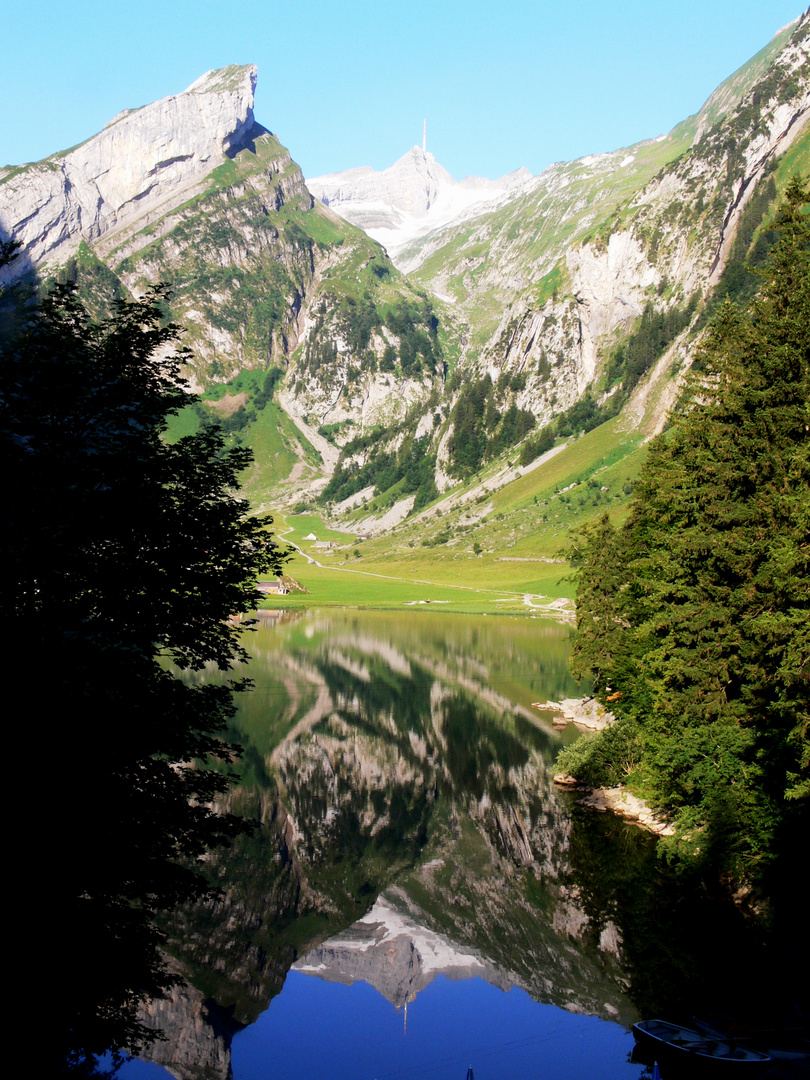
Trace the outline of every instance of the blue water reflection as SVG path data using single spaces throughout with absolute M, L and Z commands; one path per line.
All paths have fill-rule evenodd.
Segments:
M 173 1076 L 165 1068 L 153 1063 L 136 1059 L 131 1059 L 124 1063 L 116 1074 L 116 1080 L 174 1080 Z M 109 1062 L 101 1062 L 109 1067 Z
M 552 783 L 559 736 L 533 702 L 572 693 L 566 672 L 567 630 L 515 620 L 318 612 L 261 627 L 252 638 L 254 692 L 243 695 L 233 728 L 244 748 L 237 811 L 257 815 L 258 831 L 211 857 L 207 864 L 220 898 L 176 913 L 164 925 L 171 953 L 195 978 L 173 1002 L 159 1004 L 146 1020 L 171 1036 L 145 1053 L 169 1065 L 177 1080 L 342 1080 L 383 1080 L 387 1077 L 463 1080 L 472 1064 L 476 1080 L 503 1078 L 639 1078 L 650 1074 L 629 1060 L 635 1018 L 720 1012 L 734 1015 L 793 1000 L 804 971 L 785 950 L 768 950 L 740 913 L 696 883 L 670 873 L 642 832 L 614 817 L 594 815 Z M 121 1073 L 122 1080 L 157 1080 L 170 1074 L 157 1066 L 132 1062 Z
M 326 982 L 292 970 L 281 993 L 255 1023 L 234 1037 L 232 1048 L 233 1080 L 462 1080 L 471 1064 L 477 1080 L 530 1080 L 535 1077 L 574 1080 L 597 1076 L 602 1080 L 625 1080 L 642 1076 L 643 1066 L 628 1062 L 634 1039 L 621 1025 L 537 1003 L 517 987 L 505 992 L 478 978 L 454 982 L 440 974 L 405 1010 L 392 1005 L 364 981 L 348 986 Z M 119 1080 L 160 1080 L 171 1075 L 154 1064 L 132 1060 L 121 1068 Z
M 295 971 L 289 974 L 282 992 L 254 1024 L 236 1036 L 232 1046 L 234 1080 L 320 1080 L 327 1077 L 337 1080 L 462 1080 L 470 1063 L 478 1080 L 513 1080 L 535 1077 L 577 1080 L 594 1075 L 604 1080 L 641 1076 L 641 1065 L 627 1063 L 633 1040 L 623 1027 L 591 1016 L 574 1015 L 551 1006 L 539 1004 L 517 987 L 505 992 L 477 978 L 454 982 L 440 975 L 405 1009 L 397 1009 L 363 981 L 347 986 L 326 982 Z

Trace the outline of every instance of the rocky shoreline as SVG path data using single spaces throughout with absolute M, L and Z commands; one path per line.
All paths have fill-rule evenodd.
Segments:
M 644 801 L 631 793 L 623 786 L 608 788 L 594 788 L 579 781 L 568 773 L 558 773 L 553 778 L 554 783 L 563 789 L 580 792 L 582 796 L 577 802 L 598 812 L 612 812 L 638 825 L 659 836 L 672 836 L 675 830 L 670 824 L 660 819 Z
M 569 723 L 573 723 L 581 729 L 596 731 L 604 729 L 615 721 L 615 716 L 593 697 L 586 698 L 564 699 L 559 702 L 552 701 L 532 703 L 532 707 L 542 711 L 550 711 L 555 713 L 551 723 L 556 727 L 565 727 Z
M 555 784 L 564 789 L 582 793 L 578 803 L 599 812 L 613 812 L 659 836 L 669 836 L 674 834 L 674 829 L 670 824 L 658 817 L 646 803 L 622 786 L 607 788 L 595 788 L 566 773 L 558 773 L 553 778 Z M 600 731 L 615 722 L 615 717 L 605 706 L 593 697 L 573 699 L 564 699 L 559 702 L 532 703 L 534 708 L 555 713 L 552 722 L 555 727 L 564 727 L 571 722 L 584 731 Z

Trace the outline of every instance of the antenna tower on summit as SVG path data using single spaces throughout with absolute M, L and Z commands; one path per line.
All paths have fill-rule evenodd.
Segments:
M 423 124 L 423 156 L 426 152 L 426 119 L 424 119 Z

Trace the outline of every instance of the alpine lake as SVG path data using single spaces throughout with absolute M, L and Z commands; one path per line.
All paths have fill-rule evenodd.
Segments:
M 463 1080 L 471 1066 L 476 1080 L 652 1077 L 652 1064 L 635 1060 L 631 1024 L 639 1019 L 789 1008 L 801 991 L 787 936 L 771 938 L 726 897 L 669 868 L 647 832 L 610 814 L 598 814 L 553 784 L 555 754 L 579 732 L 552 727 L 553 714 L 532 704 L 586 694 L 567 672 L 572 630 L 547 619 L 447 614 L 435 611 L 375 612 L 336 610 L 261 611 L 256 629 L 244 637 L 253 661 L 235 674 L 250 676 L 254 689 L 240 694 L 233 730 L 243 748 L 232 809 L 259 822 L 254 832 L 210 857 L 208 866 L 218 897 L 174 913 L 162 929 L 188 980 L 150 1007 L 147 1022 L 164 1030 L 167 1039 L 120 1069 L 121 1080 L 174 1076 L 187 1080 L 385 1080 Z

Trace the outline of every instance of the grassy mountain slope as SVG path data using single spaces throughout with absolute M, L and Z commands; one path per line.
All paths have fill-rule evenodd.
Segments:
M 260 451 L 248 484 L 254 499 L 306 503 L 311 515 L 287 515 L 283 522 L 293 540 L 324 568 L 298 561 L 292 570 L 310 590 L 310 599 L 292 598 L 287 603 L 345 601 L 399 605 L 424 599 L 425 583 L 455 610 L 536 611 L 534 607 L 571 593 L 565 566 L 556 561 L 569 529 L 607 510 L 617 520 L 624 515 L 649 437 L 661 427 L 715 295 L 738 292 L 768 244 L 768 221 L 791 174 L 807 166 L 810 148 L 806 124 L 784 152 L 778 135 L 763 143 L 777 106 L 791 100 L 800 126 L 808 75 L 799 62 L 807 26 L 787 30 L 723 87 L 722 109 L 714 95 L 693 123 L 701 138 L 691 147 L 692 132 L 680 128 L 666 138 L 549 170 L 534 188 L 496 211 L 442 231 L 424 262 L 409 276 L 432 294 L 440 322 L 435 340 L 448 369 L 448 380 L 434 379 L 429 397 L 414 397 L 392 421 L 359 424 L 347 409 L 333 425 L 329 413 L 310 417 L 341 454 L 323 503 L 305 490 L 314 474 L 299 467 L 304 485 L 279 485 L 289 459 L 263 454 L 262 418 L 277 423 L 267 410 L 242 435 Z M 461 426 L 458 405 L 478 379 L 485 388 L 477 419 L 462 442 L 482 436 L 482 455 L 465 470 L 452 461 L 454 432 Z M 286 384 L 303 392 L 319 328 L 297 349 Z M 532 428 L 514 443 L 504 438 L 505 418 L 511 408 L 518 420 L 530 413 Z M 611 273 L 623 280 L 599 312 L 599 292 Z M 342 287 L 357 303 L 363 299 L 356 274 L 344 274 Z M 722 253 L 723 272 L 710 284 L 711 266 L 727 235 L 735 238 Z M 582 380 L 583 342 L 590 332 L 592 352 L 589 380 Z M 302 539 L 311 532 L 338 545 L 327 553 Z M 545 441 L 534 461 L 529 450 L 542 427 Z M 610 307 L 622 304 L 624 319 L 611 322 Z M 763 144 L 758 158 L 748 152 Z
M 695 120 L 691 138 L 693 142 L 699 130 L 704 131 L 717 123 L 734 110 L 762 77 L 766 75 L 768 70 L 788 44 L 796 28 L 796 23 L 800 20 L 795 20 L 781 29 L 767 44 L 748 61 L 720 84 L 707 100 L 697 115 L 685 121 L 674 130 L 679 133 L 683 127 L 688 131 Z
M 611 428 L 628 452 L 661 427 L 716 296 L 743 295 L 754 279 L 747 268 L 760 262 L 769 243 L 767 224 L 788 178 L 808 161 L 808 20 L 806 16 L 781 34 L 713 97 L 695 121 L 696 144 L 684 128 L 659 141 L 548 170 L 531 189 L 495 211 L 445 229 L 423 241 L 425 259 L 411 275 L 445 302 L 440 315 L 457 333 L 458 349 L 443 400 L 417 431 L 430 437 L 419 453 L 436 456 L 436 515 L 414 518 L 422 533 L 444 536 L 458 491 L 478 488 L 478 479 L 490 474 L 492 487 L 515 486 L 505 463 L 528 465 L 532 443 L 542 452 L 561 437 L 587 431 L 621 413 L 622 421 Z M 396 470 L 374 469 L 374 455 L 391 458 L 383 436 L 352 464 L 364 466 L 363 476 L 352 473 L 354 487 L 331 491 L 339 519 L 362 532 L 396 527 L 397 542 L 409 529 L 398 521 L 423 509 L 417 498 L 409 507 L 402 478 L 409 461 L 398 460 Z M 487 550 L 491 529 L 469 521 L 463 526 L 471 541 Z M 548 465 L 539 465 L 536 479 L 522 481 L 542 503 Z M 364 504 L 364 514 L 345 499 L 351 493 Z M 519 531 L 498 536 L 498 542 L 515 543 Z M 541 521 L 542 534 L 554 533 L 553 527 Z M 567 519 L 583 516 L 566 509 Z
M 410 273 L 399 273 L 376 242 L 313 200 L 287 150 L 258 123 L 169 209 L 144 204 L 142 213 L 94 241 L 85 240 L 55 276 L 76 281 L 92 312 L 102 315 L 115 295 L 135 294 L 162 280 L 175 290 L 170 315 L 186 328 L 190 376 L 200 393 L 197 406 L 176 420 L 172 437 L 214 420 L 255 451 L 256 461 L 245 478 L 246 492 L 255 506 L 285 513 L 291 529 L 303 508 L 330 524 L 340 536 L 371 536 L 344 549 L 354 564 L 398 566 L 402 574 L 474 580 L 500 558 L 553 559 L 569 527 L 605 509 L 621 516 L 648 437 L 661 428 L 713 305 L 724 294 L 745 298 L 769 242 L 768 223 L 789 176 L 810 166 L 808 50 L 809 17 L 805 14 L 718 88 L 701 111 L 665 136 L 607 154 L 552 166 L 507 202 L 424 237 L 407 254 Z M 527 591 L 560 592 L 558 563 L 497 563 L 498 576 Z
M 540 305 L 565 288 L 568 274 L 559 260 L 568 245 L 585 240 L 621 204 L 645 186 L 662 167 L 689 147 L 688 137 L 665 136 L 662 140 L 652 140 L 610 153 L 554 165 L 536 178 L 530 189 L 497 210 L 458 225 L 452 225 L 415 243 L 407 253 L 418 266 L 411 272 L 414 279 L 451 303 L 460 320 L 469 325 L 468 353 L 472 358 L 481 354 L 499 324 L 504 306 L 512 305 L 517 293 Z

